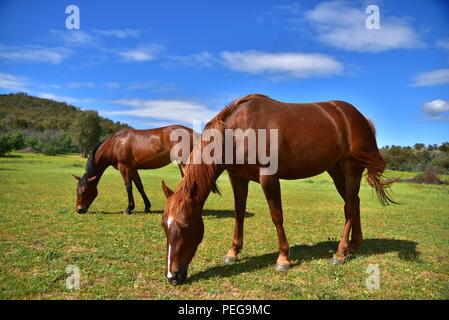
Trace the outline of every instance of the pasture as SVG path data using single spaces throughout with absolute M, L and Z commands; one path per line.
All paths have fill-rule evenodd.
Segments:
M 402 204 L 383 208 L 372 191 L 363 180 L 360 194 L 362 225 L 365 241 L 358 253 L 344 265 L 332 265 L 331 260 L 340 238 L 344 222 L 343 203 L 327 173 L 306 180 L 282 181 L 284 224 L 291 249 L 292 269 L 282 274 L 274 270 L 278 249 L 277 237 L 262 190 L 258 184 L 250 183 L 243 250 L 237 263 L 229 265 L 221 262 L 230 245 L 234 226 L 232 192 L 226 173 L 217 180 L 224 196 L 210 195 L 204 210 L 205 236 L 191 264 L 186 284 L 175 287 L 169 285 L 164 276 L 165 260 L 165 237 L 160 221 L 166 199 L 161 189 L 161 179 L 174 189 L 180 179 L 179 169 L 173 164 L 158 170 L 140 171 L 145 190 L 152 203 L 153 214 L 143 214 L 143 203 L 135 187 L 136 211 L 134 215 L 122 215 L 128 200 L 119 172 L 109 167 L 99 184 L 99 195 L 86 215 L 75 214 L 75 180 L 71 173 L 81 175 L 84 171 L 85 159 L 72 155 L 52 157 L 34 154 L 14 153 L 0 160 L 0 299 L 449 299 L 449 186 L 397 183 L 393 185 L 393 197 Z M 66 289 L 67 265 L 77 265 L 81 272 L 80 289 L 72 290 Z M 380 272 L 380 288 L 372 290 L 366 288 L 367 266 L 376 264 Z M 410 173 L 388 172 L 388 177 L 410 177 Z

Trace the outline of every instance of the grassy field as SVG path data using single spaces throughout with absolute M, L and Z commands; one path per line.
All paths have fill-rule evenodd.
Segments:
M 136 215 L 121 215 L 127 204 L 126 192 L 120 174 L 111 167 L 107 170 L 99 185 L 99 196 L 86 215 L 75 214 L 75 180 L 70 174 L 82 174 L 85 161 L 75 155 L 52 157 L 30 154 L 14 153 L 0 160 L 0 299 L 449 299 L 449 186 L 442 186 L 396 183 L 393 188 L 393 197 L 403 204 L 384 208 L 380 205 L 369 187 L 364 182 L 361 191 L 362 220 L 365 242 L 358 254 L 343 265 L 335 266 L 330 263 L 333 254 L 336 250 L 344 222 L 343 205 L 329 176 L 325 174 L 306 180 L 282 182 L 285 228 L 290 245 L 293 265 L 290 271 L 283 273 L 275 272 L 274 267 L 278 252 L 277 238 L 260 185 L 251 182 L 245 224 L 245 239 L 243 251 L 237 264 L 227 265 L 221 261 L 230 246 L 234 224 L 232 192 L 226 174 L 222 175 L 218 181 L 224 196 L 211 195 L 204 208 L 205 236 L 190 267 L 188 283 L 172 288 L 164 278 L 165 258 L 165 237 L 160 221 L 165 201 L 160 185 L 161 179 L 174 189 L 180 178 L 178 168 L 172 165 L 154 171 L 141 171 L 142 180 L 152 203 L 153 214 L 143 214 L 143 204 L 139 194 L 135 191 Z M 66 289 L 67 265 L 76 265 L 81 271 L 80 289 L 72 290 Z M 380 288 L 372 291 L 366 288 L 367 266 L 376 264 L 380 272 Z M 399 176 L 401 173 L 389 172 L 388 176 Z M 404 172 L 403 177 L 412 175 Z

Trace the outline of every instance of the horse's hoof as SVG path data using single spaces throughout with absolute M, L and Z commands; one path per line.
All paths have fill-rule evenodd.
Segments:
M 275 270 L 278 271 L 286 271 L 290 269 L 290 264 L 283 264 L 277 263 L 275 267 Z
M 149 209 L 145 209 L 144 212 L 145 213 L 151 213 L 153 212 Z
M 345 258 L 335 257 L 337 258 L 333 258 L 333 265 L 341 265 L 345 264 Z
M 225 256 L 223 260 L 226 263 L 235 263 L 237 261 L 237 257 L 229 256 Z
M 127 209 L 125 210 L 124 210 L 123 214 L 130 215 L 132 214 L 132 211 Z

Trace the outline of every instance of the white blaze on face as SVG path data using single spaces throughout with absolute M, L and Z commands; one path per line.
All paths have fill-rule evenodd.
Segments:
M 171 268 L 171 246 L 169 243 L 168 247 L 167 262 L 167 278 L 172 278 L 173 275 L 172 274 L 170 270 Z M 170 226 L 173 222 L 174 221 L 172 217 L 169 217 L 167 221 L 167 228 L 170 228 Z

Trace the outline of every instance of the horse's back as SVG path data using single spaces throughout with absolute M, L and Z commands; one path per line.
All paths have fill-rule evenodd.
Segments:
M 152 129 L 141 130 L 131 129 L 124 129 L 116 133 L 116 139 L 115 143 L 117 162 L 136 169 L 154 169 L 162 167 L 170 163 L 170 150 L 172 145 L 170 139 L 170 135 L 173 130 L 182 129 L 191 132 L 192 130 L 183 126 L 176 125 Z
M 351 104 L 341 101 L 331 101 L 311 103 L 285 103 L 261 96 L 252 99 L 241 104 L 226 122 L 226 127 L 233 129 L 239 128 L 243 130 L 250 129 L 278 129 L 278 168 L 277 177 L 287 179 L 293 179 L 309 177 L 327 170 L 350 153 L 354 138 L 353 135 L 364 137 L 355 139 L 357 144 L 364 143 L 363 138 L 370 140 L 370 129 L 366 130 L 367 121 Z

